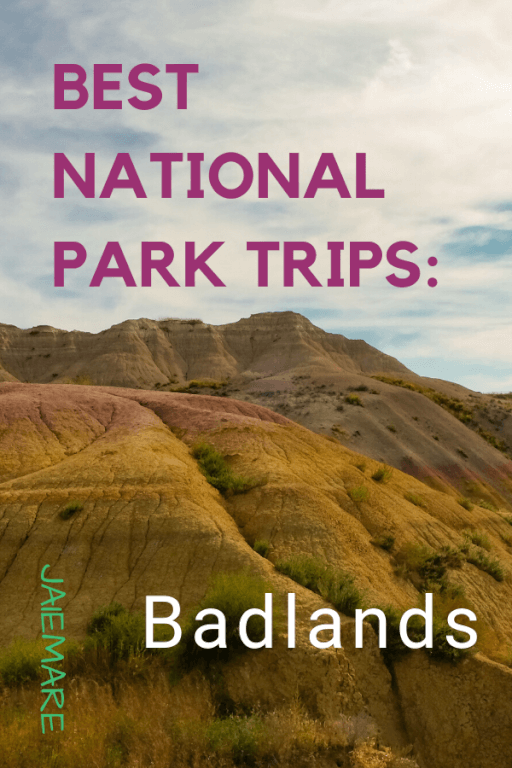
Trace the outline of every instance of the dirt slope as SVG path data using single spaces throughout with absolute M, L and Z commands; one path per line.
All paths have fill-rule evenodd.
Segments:
M 511 751 L 512 698 L 509 694 L 512 670 L 478 656 L 454 669 L 411 656 L 397 667 L 395 688 L 383 663 L 372 630 L 368 627 L 363 651 L 353 649 L 353 620 L 343 617 L 343 650 L 320 652 L 305 643 L 309 614 L 323 604 L 320 598 L 278 574 L 271 563 L 294 552 L 314 555 L 351 572 L 372 605 L 391 603 L 404 609 L 416 605 L 420 595 L 409 578 L 396 576 L 393 555 L 370 542 L 383 531 L 395 537 L 395 551 L 407 543 L 422 543 L 438 551 L 443 545 L 460 546 L 468 527 L 487 536 L 493 555 L 510 575 L 512 571 L 512 550 L 505 506 L 498 512 L 478 506 L 464 510 L 453 493 L 442 493 L 397 470 L 384 485 L 370 478 L 379 465 L 264 408 L 224 398 L 112 388 L 6 383 L 0 385 L 0 603 L 3 643 L 17 635 L 36 636 L 39 625 L 39 572 L 46 562 L 65 580 L 67 636 L 81 636 L 94 609 L 115 599 L 130 608 L 143 609 L 146 593 L 177 596 L 185 610 L 203 596 L 213 573 L 246 569 L 264 575 L 278 592 L 297 592 L 299 609 L 299 648 L 293 653 L 278 643 L 272 651 L 250 654 L 234 664 L 226 676 L 230 694 L 237 700 L 272 706 L 295 696 L 299 684 L 315 715 L 332 718 L 338 712 L 356 713 L 364 707 L 378 723 L 383 738 L 394 745 L 415 741 L 423 768 L 508 768 Z M 487 622 L 495 644 L 504 646 L 512 636 L 512 584 L 509 574 L 501 583 L 474 565 L 468 563 L 450 573 L 450 580 L 463 586 L 479 617 Z M 261 483 L 249 492 L 226 500 L 206 482 L 188 448 L 198 438 L 209 440 L 226 456 L 233 469 Z M 270 562 L 255 553 L 251 545 L 259 538 L 271 541 Z M 84 506 L 67 521 L 58 515 L 72 499 Z M 353 490 L 365 486 L 368 496 L 359 502 L 353 500 Z M 469 713 L 459 734 L 456 727 L 461 706 Z M 449 713 L 439 706 L 444 691 L 450 691 Z M 422 507 L 404 497 L 411 493 L 421 498 Z M 482 747 L 492 738 L 492 752 Z

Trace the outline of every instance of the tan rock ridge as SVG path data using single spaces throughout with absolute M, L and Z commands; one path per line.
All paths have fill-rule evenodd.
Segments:
M 512 571 L 512 550 L 506 539 L 511 529 L 502 512 L 478 506 L 465 510 L 454 495 L 440 492 L 395 469 L 384 484 L 371 479 L 379 465 L 258 405 L 210 396 L 82 386 L 5 383 L 0 386 L 0 602 L 3 643 L 16 636 L 36 637 L 40 629 L 40 569 L 47 562 L 64 582 L 67 637 L 83 635 L 88 618 L 100 606 L 116 600 L 130 608 L 143 610 L 147 593 L 177 596 L 184 611 L 200 601 L 215 573 L 245 569 L 263 576 L 278 593 L 298 593 L 299 645 L 296 654 L 279 642 L 272 651 L 248 653 L 225 671 L 231 698 L 272 707 L 292 699 L 300 686 L 314 716 L 327 717 L 366 710 L 379 726 L 383 741 L 396 746 L 415 741 L 423 768 L 509 768 L 512 698 L 508 696 L 512 671 L 479 655 L 454 668 L 413 655 L 396 667 L 395 685 L 383 663 L 373 631 L 367 626 L 364 649 L 353 649 L 353 620 L 343 616 L 343 650 L 320 652 L 305 642 L 310 613 L 325 603 L 319 597 L 278 573 L 272 563 L 296 553 L 312 555 L 350 572 L 372 605 L 392 603 L 402 609 L 416 605 L 420 595 L 409 578 L 397 575 L 393 555 L 372 543 L 384 531 L 394 536 L 394 552 L 407 543 L 423 544 L 438 552 L 442 546 L 460 547 L 467 528 L 486 536 L 492 555 L 510 575 Z M 462 585 L 479 618 L 486 620 L 495 646 L 505 646 L 512 636 L 512 583 L 509 575 L 501 582 L 468 561 L 448 574 L 451 582 Z M 188 447 L 198 439 L 207 440 L 220 450 L 234 471 L 256 480 L 256 488 L 225 500 L 205 479 Z M 269 559 L 258 556 L 251 547 L 256 539 L 267 539 L 271 547 Z M 457 712 L 464 706 L 468 711 L 467 725 L 457 733 Z M 67 521 L 59 515 L 72 500 L 80 506 Z M 450 697 L 450 720 L 438 704 L 445 694 Z M 492 751 L 474 747 L 493 738 Z M 359 501 L 353 491 L 363 486 L 367 491 Z
M 221 380 L 249 372 L 260 375 L 271 375 L 305 365 L 329 372 L 369 373 L 385 371 L 407 373 L 407 368 L 394 359 L 380 352 L 363 341 L 355 341 L 336 334 L 330 334 L 315 326 L 306 318 L 294 312 L 270 312 L 255 315 L 231 324 L 215 326 L 196 320 L 169 319 L 158 321 L 146 319 L 128 320 L 96 334 L 75 331 L 69 332 L 45 326 L 24 330 L 0 324 L 0 360 L 7 371 L 17 379 L 30 382 L 47 382 L 80 376 L 88 377 L 93 384 L 149 388 L 173 381 L 182 382 L 198 379 Z

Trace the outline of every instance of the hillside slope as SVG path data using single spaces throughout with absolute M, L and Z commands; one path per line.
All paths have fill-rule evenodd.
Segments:
M 312 555 L 350 572 L 371 605 L 392 604 L 404 611 L 421 600 L 414 574 L 396 568 L 407 545 L 424 545 L 435 553 L 465 546 L 468 534 L 486 546 L 472 545 L 481 556 L 496 559 L 502 571 L 500 581 L 468 559 L 448 571 L 449 584 L 462 586 L 480 621 L 487 625 L 481 650 L 492 655 L 504 651 L 512 636 L 512 530 L 508 521 L 510 508 L 461 507 L 454 494 L 440 492 L 397 470 L 380 481 L 371 478 L 381 466 L 262 407 L 218 397 L 97 387 L 5 383 L 0 386 L 0 601 L 4 643 L 16 636 L 36 637 L 40 623 L 39 572 L 46 562 L 65 582 L 66 635 L 80 637 L 93 610 L 115 599 L 131 609 L 143 609 L 147 593 L 177 596 L 184 610 L 200 601 L 215 573 L 247 569 L 266 578 L 277 593 L 297 592 L 299 622 L 298 649 L 292 652 L 279 643 L 270 651 L 249 653 L 225 672 L 229 693 L 234 699 L 270 707 L 294 697 L 299 685 L 315 716 L 334 717 L 339 713 L 369 712 L 389 744 L 416 743 L 422 768 L 507 768 L 512 744 L 512 670 L 479 654 L 453 669 L 416 651 L 395 666 L 395 688 L 384 664 L 372 630 L 368 626 L 363 650 L 353 649 L 353 620 L 343 616 L 343 649 L 318 652 L 305 642 L 311 612 L 324 604 L 321 598 L 278 573 L 272 564 L 293 554 Z M 224 499 L 206 480 L 188 447 L 202 439 L 218 447 L 234 471 L 254 480 L 253 490 Z M 268 539 L 271 549 L 268 561 L 251 548 L 257 539 Z M 374 544 L 382 533 L 393 537 L 391 552 Z M 79 506 L 67 521 L 59 515 L 74 500 Z

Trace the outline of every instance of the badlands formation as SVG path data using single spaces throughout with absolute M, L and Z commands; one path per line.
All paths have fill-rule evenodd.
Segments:
M 265 579 L 277 596 L 297 593 L 297 648 L 289 651 L 282 633 L 271 650 L 252 651 L 229 662 L 224 671 L 226 693 L 240 706 L 272 709 L 300 697 L 313 718 L 328 719 L 366 714 L 378 727 L 380 741 L 396 749 L 413 743 L 420 768 L 509 768 L 512 763 L 512 670 L 509 663 L 512 632 L 512 464 L 507 452 L 512 439 L 509 399 L 476 394 L 448 382 L 422 378 L 366 343 L 323 332 L 298 314 L 267 313 L 224 326 L 210 326 L 198 321 L 128 321 L 98 334 L 61 331 L 44 326 L 28 330 L 0 325 L 0 604 L 3 645 L 20 636 L 36 638 L 40 624 L 40 570 L 46 562 L 65 583 L 66 637 L 82 638 L 93 611 L 115 600 L 133 611 L 143 610 L 146 594 L 176 596 L 185 612 L 200 602 L 216 574 L 246 570 Z M 454 666 L 417 650 L 386 666 L 373 629 L 365 624 L 364 648 L 354 649 L 354 619 L 342 615 L 342 649 L 318 650 L 307 642 L 310 614 L 328 604 L 275 569 L 275 562 L 297 555 L 312 556 L 351 573 L 370 607 L 392 605 L 401 611 L 422 604 L 418 580 L 400 565 L 400 553 L 417 544 L 435 553 L 465 549 L 470 536 L 478 556 L 448 570 L 450 585 L 459 586 L 478 617 L 479 651 Z M 248 492 L 225 497 L 208 483 L 190 449 L 201 440 L 215 446 L 233 471 L 253 481 Z M 267 559 L 253 550 L 258 539 L 271 545 Z M 73 501 L 79 510 L 67 520 L 59 515 Z M 493 573 L 481 563 L 497 563 Z M 389 539 L 391 547 L 375 545 Z
M 512 743 L 512 669 L 499 661 L 512 636 L 512 584 L 508 575 L 501 582 L 469 561 L 449 573 L 451 583 L 462 586 L 483 627 L 479 652 L 454 666 L 415 650 L 387 669 L 372 629 L 366 625 L 364 649 L 354 649 L 354 620 L 342 616 L 342 650 L 317 650 L 306 641 L 310 614 L 327 603 L 275 570 L 273 563 L 294 554 L 308 554 L 350 572 L 370 605 L 394 605 L 402 611 L 419 604 L 420 594 L 407 574 L 397 574 L 394 554 L 409 544 L 425 545 L 434 551 L 462 546 L 468 529 L 483 536 L 506 574 L 512 573 L 510 505 L 460 505 L 460 493 L 447 484 L 441 491 L 395 469 L 384 483 L 371 478 L 381 465 L 264 407 L 230 398 L 114 387 L 6 382 L 0 385 L 0 606 L 4 643 L 18 636 L 37 637 L 40 620 L 40 571 L 45 562 L 65 581 L 66 637 L 83 637 L 88 619 L 97 608 L 116 600 L 131 610 L 144 610 L 145 594 L 176 596 L 184 610 L 199 603 L 216 573 L 246 570 L 264 577 L 276 594 L 297 593 L 297 649 L 289 650 L 281 636 L 272 650 L 252 651 L 228 663 L 223 676 L 230 698 L 241 705 L 269 709 L 293 701 L 298 692 L 314 718 L 329 718 L 366 713 L 378 727 L 381 741 L 395 748 L 413 743 L 421 768 L 509 768 Z M 233 470 L 255 481 L 251 491 L 225 498 L 206 481 L 189 449 L 197 440 L 206 440 L 220 451 Z M 271 547 L 268 560 L 252 550 L 256 540 L 267 540 Z M 383 532 L 394 536 L 393 552 L 374 545 Z M 66 521 L 59 514 L 72 500 L 82 507 Z M 353 493 L 364 486 L 366 494 Z
M 231 324 L 215 326 L 196 320 L 129 320 L 96 334 L 64 331 L 45 326 L 24 330 L 0 324 L 0 380 L 39 383 L 77 383 L 164 391 L 183 390 L 197 393 L 222 395 L 265 406 L 314 431 L 335 437 L 341 444 L 430 483 L 434 487 L 455 486 L 463 496 L 485 498 L 492 503 L 512 502 L 512 463 L 509 455 L 512 448 L 512 399 L 476 393 L 452 383 L 418 376 L 394 359 L 364 342 L 325 332 L 294 311 L 256 314 Z

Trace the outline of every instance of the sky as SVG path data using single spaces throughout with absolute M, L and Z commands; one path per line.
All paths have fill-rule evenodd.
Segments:
M 454 381 L 479 391 L 512 391 L 512 197 L 510 141 L 512 125 L 512 16 L 507 2 L 408 0 L 154 0 L 149 4 L 128 0 L 107 3 L 96 0 L 3 0 L 0 15 L 0 322 L 24 328 L 43 325 L 97 332 L 129 318 L 198 317 L 211 324 L 229 323 L 258 312 L 294 310 L 329 332 L 366 340 L 422 375 Z M 82 65 L 92 90 L 93 64 L 122 64 L 122 74 L 104 77 L 121 81 L 119 91 L 105 91 L 106 99 L 122 99 L 122 110 L 94 110 L 92 95 L 83 109 L 54 110 L 54 64 Z M 207 181 L 210 163 L 227 151 L 245 156 L 256 173 L 250 191 L 236 199 L 221 198 Z M 203 199 L 187 198 L 190 169 L 187 161 L 174 165 L 171 199 L 161 199 L 160 164 L 150 161 L 151 152 L 203 153 Z M 258 199 L 257 153 L 267 153 L 286 172 L 290 153 L 300 153 L 300 198 L 292 199 L 271 179 L 268 199 Z M 86 198 L 67 176 L 64 199 L 53 198 L 54 154 L 61 152 L 84 174 L 85 153 L 96 153 L 96 199 Z M 152 287 L 141 287 L 141 242 L 168 242 L 175 253 L 170 270 L 181 287 L 170 287 L 154 272 Z M 412 241 L 418 250 L 403 256 L 420 266 L 421 278 L 412 287 L 398 288 L 387 283 L 386 250 L 397 241 Z M 312 270 L 321 285 L 311 286 L 297 270 L 293 286 L 283 286 L 283 242 L 308 242 L 317 250 Z M 144 78 L 162 88 L 162 102 L 153 110 L 136 110 L 127 101 L 137 94 L 128 82 L 128 72 L 140 63 L 154 64 L 161 72 Z M 216 241 L 224 243 L 208 263 L 226 285 L 216 288 L 199 272 L 195 286 L 184 287 L 185 242 L 195 242 L 197 254 Z M 110 198 L 98 198 L 118 153 L 129 153 L 147 196 L 137 199 L 132 189 L 114 189 Z M 352 197 L 342 199 L 335 188 L 320 188 L 313 199 L 303 197 L 322 153 L 333 153 Z M 97 288 L 89 285 L 107 242 L 119 242 L 137 286 L 127 287 L 121 277 L 105 277 Z M 362 270 L 360 287 L 348 285 L 350 242 L 375 242 L 385 254 L 378 268 Z M 82 268 L 65 270 L 64 287 L 54 286 L 54 242 L 80 242 L 88 254 Z M 246 249 L 249 241 L 278 241 L 281 247 L 269 255 L 269 287 L 258 287 L 256 253 Z M 165 72 L 165 64 L 196 63 L 200 70 L 188 78 L 187 109 L 177 109 L 176 76 Z M 366 153 L 368 187 L 386 190 L 384 198 L 357 199 L 355 188 L 355 153 Z M 327 286 L 331 263 L 327 242 L 345 242 L 341 265 L 344 287 Z M 224 166 L 219 178 L 225 188 L 237 188 L 243 175 L 234 163 Z

